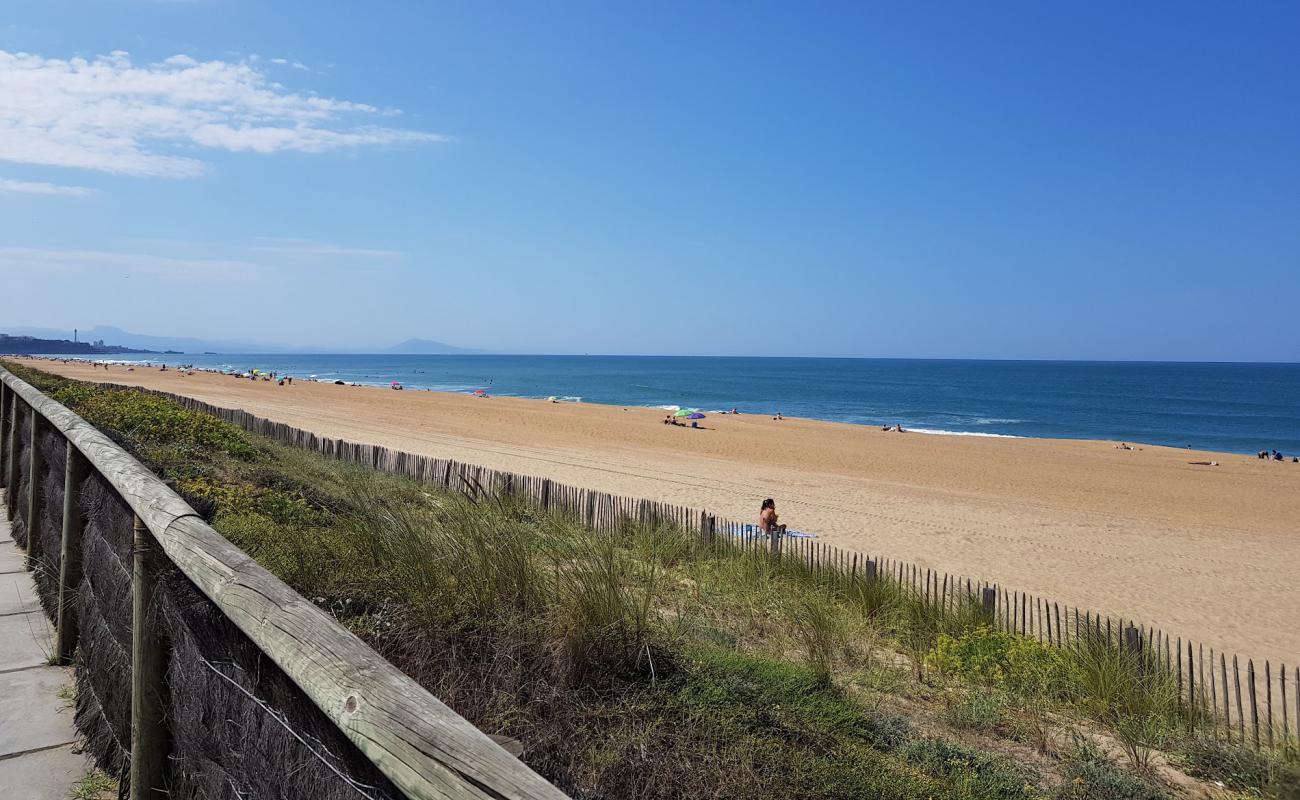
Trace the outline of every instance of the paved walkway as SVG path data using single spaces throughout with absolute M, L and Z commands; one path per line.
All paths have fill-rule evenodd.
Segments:
M 40 608 L 31 574 L 24 568 L 24 553 L 12 540 L 10 526 L 0 503 L 0 798 L 31 800 L 67 800 L 74 784 L 92 768 L 85 756 L 75 753 L 77 737 L 72 702 L 59 696 L 62 689 L 75 685 L 71 668 L 49 666 L 54 633 Z

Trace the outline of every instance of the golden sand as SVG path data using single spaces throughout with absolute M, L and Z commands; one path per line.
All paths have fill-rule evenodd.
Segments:
M 389 390 L 297 381 L 291 387 L 203 373 L 190 376 L 149 368 L 92 369 L 87 363 L 31 362 L 33 366 L 75 378 L 162 389 L 253 413 L 321 434 L 533 475 L 600 490 L 706 509 L 741 522 L 755 519 L 763 497 L 775 497 L 783 522 L 843 547 L 990 581 L 1062 602 L 1144 622 L 1229 653 L 1295 663 L 1300 657 L 1300 464 L 1265 462 L 1254 457 L 1149 446 L 1126 450 L 1104 441 L 1002 439 L 897 433 L 856 425 L 744 415 L 709 416 L 701 430 L 662 425 L 662 411 L 432 392 Z

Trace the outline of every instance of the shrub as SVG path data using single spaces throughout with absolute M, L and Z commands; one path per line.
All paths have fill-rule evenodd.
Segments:
M 904 757 L 930 775 L 952 781 L 960 789 L 963 796 L 975 798 L 1017 798 L 1038 797 L 1042 794 L 1036 789 L 1037 777 L 1022 770 L 1007 760 L 971 750 L 939 739 L 926 738 L 913 741 L 903 749 Z
M 1165 800 L 1167 794 L 1160 789 L 1123 771 L 1094 744 L 1082 739 L 1077 739 L 1074 748 L 1064 760 L 1062 772 L 1064 783 L 1053 796 L 1058 800 Z
M 995 693 L 984 691 L 952 693 L 945 697 L 946 706 L 939 716 L 955 728 L 962 729 L 987 730 L 996 728 L 1002 720 L 1005 703 L 1001 696 Z
M 1068 700 L 1073 695 L 1078 677 L 1068 652 L 1025 637 L 997 631 L 985 626 L 980 626 L 957 636 L 942 634 L 933 648 L 925 657 L 927 664 L 945 674 L 986 681 L 1029 696 Z
M 117 431 L 140 443 L 165 445 L 185 449 L 211 448 L 244 461 L 255 461 L 263 455 L 244 431 L 229 423 L 207 414 L 189 410 L 167 399 L 125 389 L 103 389 L 81 384 L 68 383 L 49 394 L 54 399 L 75 409 L 79 415 L 96 425 Z
M 1263 792 L 1282 798 L 1300 798 L 1300 767 L 1293 755 L 1285 752 L 1274 754 L 1254 750 L 1248 747 L 1230 742 L 1196 739 L 1188 743 L 1180 754 L 1182 763 L 1191 775 L 1218 781 L 1235 789 Z

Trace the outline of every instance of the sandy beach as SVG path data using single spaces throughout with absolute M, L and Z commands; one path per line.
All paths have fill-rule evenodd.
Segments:
M 846 548 L 993 581 L 1057 601 L 1136 619 L 1229 653 L 1293 664 L 1300 658 L 1300 596 L 1295 573 L 1300 560 L 1300 464 L 1267 462 L 1248 456 L 1148 446 L 1119 450 L 1114 442 L 960 437 L 887 432 L 865 426 L 749 415 L 711 415 L 700 430 L 662 425 L 664 411 L 347 386 L 297 381 L 290 387 L 204 373 L 189 375 L 150 368 L 95 370 L 88 363 L 28 362 L 38 368 L 75 378 L 162 389 L 253 413 L 326 435 L 546 477 L 600 490 L 700 507 L 737 520 L 755 519 L 761 499 L 774 496 L 783 522 Z

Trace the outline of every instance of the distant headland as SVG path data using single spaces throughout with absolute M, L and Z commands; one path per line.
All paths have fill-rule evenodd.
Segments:
M 112 326 L 101 325 L 79 331 L 36 327 L 0 325 L 0 331 L 7 331 L 0 340 L 0 353 L 25 354 L 106 354 L 129 353 L 202 354 L 335 354 L 340 353 L 425 355 L 482 354 L 486 351 L 455 346 L 425 338 L 412 338 L 392 346 L 380 344 L 325 348 L 318 345 L 274 343 L 250 340 L 198 338 L 194 337 L 140 334 Z
M 24 335 L 13 336 L 8 334 L 0 333 L 0 353 L 20 355 L 41 354 L 115 354 L 138 353 L 172 353 L 177 351 L 152 351 L 107 344 L 101 339 L 88 342 L 74 340 L 41 338 Z

